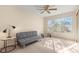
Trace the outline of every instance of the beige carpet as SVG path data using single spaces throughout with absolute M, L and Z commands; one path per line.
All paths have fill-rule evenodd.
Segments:
M 67 52 L 72 53 L 78 52 L 77 53 L 79 52 L 79 45 L 74 41 L 62 39 L 56 38 L 43 38 L 45 39 L 41 39 L 41 41 L 34 43 L 25 47 L 26 48 L 21 48 L 17 46 L 17 48 L 11 52 L 9 53 L 55 53 L 53 52 L 60 53 L 67 53 L 65 52 L 69 53 Z

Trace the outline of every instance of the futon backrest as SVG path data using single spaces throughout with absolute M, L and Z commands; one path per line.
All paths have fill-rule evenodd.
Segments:
M 24 32 L 16 33 L 16 38 L 19 39 L 27 38 L 35 36 L 37 36 L 37 31 L 30 31 L 28 32 Z

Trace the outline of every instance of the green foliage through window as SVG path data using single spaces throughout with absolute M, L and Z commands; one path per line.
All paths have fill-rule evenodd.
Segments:
M 72 17 L 64 17 L 66 18 L 54 19 L 48 20 L 48 32 L 71 32 L 72 30 Z

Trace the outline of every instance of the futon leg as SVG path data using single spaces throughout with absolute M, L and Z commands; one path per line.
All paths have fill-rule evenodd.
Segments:
M 25 45 L 21 45 L 22 48 L 25 48 Z

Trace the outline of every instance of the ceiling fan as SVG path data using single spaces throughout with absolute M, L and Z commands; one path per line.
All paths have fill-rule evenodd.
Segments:
M 57 8 L 50 8 L 49 9 L 50 5 L 44 5 L 41 9 L 37 9 L 43 11 L 39 14 L 41 14 L 45 12 L 49 13 L 50 14 L 52 13 L 49 11 L 53 10 L 57 10 Z

